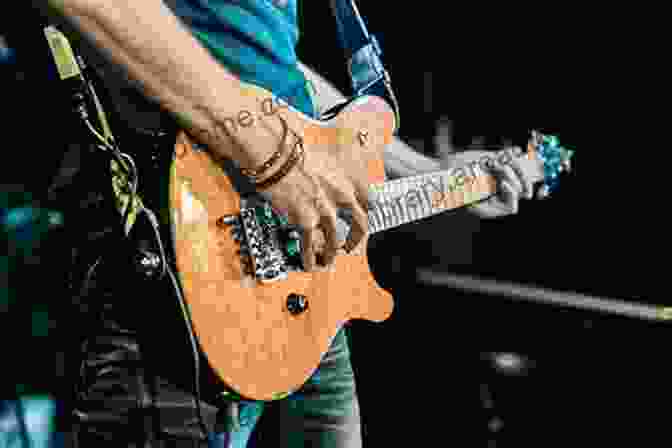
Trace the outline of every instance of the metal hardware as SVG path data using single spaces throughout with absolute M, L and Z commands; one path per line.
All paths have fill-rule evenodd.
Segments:
M 287 308 L 289 312 L 293 315 L 298 315 L 304 312 L 308 309 L 308 302 L 305 296 L 296 293 L 292 293 L 288 295 L 287 302 Z

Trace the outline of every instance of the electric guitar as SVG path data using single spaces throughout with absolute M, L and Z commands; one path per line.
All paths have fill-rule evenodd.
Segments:
M 364 319 L 380 323 L 389 317 L 393 308 L 392 295 L 377 285 L 366 258 L 366 243 L 357 252 L 338 254 L 332 271 L 304 273 L 301 261 L 301 229 L 293 226 L 244 180 L 231 161 L 216 159 L 196 144 L 185 131 L 178 133 L 170 163 L 167 207 L 180 286 L 189 309 L 195 335 L 215 374 L 236 394 L 254 400 L 280 399 L 302 386 L 316 368 L 338 330 L 350 319 Z M 369 179 L 374 197 L 368 215 L 370 235 L 479 201 L 496 193 L 496 181 L 477 165 L 385 182 L 383 148 L 391 142 L 399 121 L 398 109 L 387 74 L 377 57 L 381 50 L 371 43 L 354 52 L 348 63 L 358 95 L 325 114 L 320 120 L 311 119 L 289 106 L 276 109 L 276 113 L 310 150 L 331 147 L 347 152 L 367 151 Z M 138 178 L 132 158 L 115 150 L 105 115 L 91 86 L 91 92 L 102 128 L 102 135 L 87 121 L 90 130 L 116 159 L 111 161 L 112 187 L 118 211 L 123 215 L 127 235 L 141 209 L 147 210 L 136 193 Z M 524 156 L 544 185 L 540 191 L 549 192 L 556 186 L 559 172 L 569 168 L 572 152 L 560 147 L 556 138 L 533 133 Z M 74 79 L 78 88 L 84 81 L 67 39 L 54 27 L 44 30 L 63 80 Z M 360 22 L 345 9 L 339 9 L 340 21 L 356 28 Z M 260 98 L 273 98 L 270 92 L 256 86 L 246 85 Z M 347 234 L 347 212 L 339 222 Z
M 226 385 L 242 397 L 258 400 L 278 400 L 302 386 L 314 371 L 342 325 L 353 318 L 379 322 L 386 320 L 393 312 L 392 294 L 378 286 L 370 270 L 366 255 L 366 244 L 356 253 L 339 253 L 330 272 L 303 272 L 301 264 L 301 229 L 291 225 L 263 197 L 244 185 L 231 167 L 202 149 L 184 132 L 180 132 L 175 145 L 170 177 L 169 197 L 176 266 L 185 299 L 188 304 L 195 334 L 213 370 Z M 496 180 L 478 166 L 411 177 L 386 182 L 382 156 L 384 147 L 393 139 L 395 113 L 386 101 L 372 95 L 366 95 L 352 100 L 330 119 L 314 120 L 289 107 L 278 110 L 290 129 L 300 135 L 308 147 L 337 146 L 344 151 L 369 151 L 368 172 L 374 198 L 368 216 L 370 234 L 382 231 L 476 202 L 496 194 Z M 536 171 L 538 181 L 546 181 L 541 191 L 553 190 L 561 170 L 568 169 L 572 152 L 561 147 L 556 138 L 534 132 L 523 155 Z M 269 98 L 271 94 L 260 88 L 254 87 Z M 346 218 L 339 221 L 347 227 Z

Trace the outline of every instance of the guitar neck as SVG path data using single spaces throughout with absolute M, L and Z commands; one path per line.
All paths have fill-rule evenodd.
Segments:
M 483 172 L 473 172 L 466 175 L 464 169 L 458 173 L 454 170 L 446 170 L 398 179 L 370 186 L 375 199 L 371 201 L 368 216 L 370 234 L 386 230 L 480 201 L 496 193 L 497 189 L 496 180 L 490 175 Z
M 473 164 L 466 168 L 464 166 L 442 171 L 403 178 L 372 185 L 371 189 L 374 196 L 370 202 L 368 217 L 370 234 L 386 230 L 447 211 L 456 209 L 488 198 L 497 193 L 497 180 L 482 168 L 481 164 Z M 532 144 L 528 144 L 528 151 L 519 161 L 521 168 L 527 170 L 533 183 L 544 179 L 544 174 Z

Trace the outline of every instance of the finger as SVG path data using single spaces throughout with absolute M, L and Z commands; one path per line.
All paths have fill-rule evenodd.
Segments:
M 531 199 L 533 195 L 533 188 L 531 180 L 525 173 L 521 166 L 519 161 L 515 160 L 511 165 L 512 168 L 520 181 L 523 188 L 522 192 L 522 196 L 527 199 Z
M 323 201 L 320 204 L 321 214 L 320 223 L 323 230 L 326 244 L 322 253 L 319 257 L 319 264 L 327 268 L 332 265 L 336 256 L 338 250 L 341 247 L 338 239 L 337 222 L 337 213 L 335 207 Z
M 512 214 L 518 213 L 518 194 L 513 186 L 507 181 L 500 181 L 500 196 L 502 199 L 502 201 L 508 210 L 510 210 Z
M 371 200 L 375 196 L 367 184 L 355 184 L 355 199 L 359 204 L 362 210 L 365 211 L 369 209 L 369 205 Z
M 350 233 L 344 247 L 345 251 L 349 253 L 357 249 L 364 240 L 368 232 L 368 214 L 358 208 L 352 210 L 352 223 Z
M 313 245 L 313 241 L 315 237 L 315 233 L 318 229 L 317 226 L 310 228 L 303 226 L 303 240 L 302 242 L 304 271 L 309 272 L 314 271 L 316 266 L 316 256 L 315 251 Z
M 346 241 L 344 248 L 346 252 L 351 252 L 357 249 L 368 233 L 368 214 L 369 202 L 373 195 L 368 188 L 363 189 L 365 193 L 357 193 L 362 190 L 357 190 L 350 196 L 340 195 L 339 206 L 349 211 L 352 218 L 351 223 L 350 232 Z
M 369 228 L 368 213 L 371 206 L 371 202 L 376 200 L 376 194 L 374 194 L 369 185 L 363 184 L 365 185 L 356 185 L 355 194 L 355 198 L 360 207 L 361 208 L 353 209 L 353 224 L 350 238 L 349 239 L 348 251 L 356 250 L 362 241 L 364 241 L 369 232 Z
M 348 252 L 355 250 L 364 239 L 368 231 L 368 211 L 369 203 L 374 195 L 369 189 L 368 185 L 358 185 L 355 183 L 354 188 L 349 195 L 342 190 L 334 188 L 328 184 L 323 187 L 330 192 L 336 206 L 340 209 L 346 210 L 353 218 L 349 236 L 345 244 L 344 249 Z
M 523 191 L 523 185 L 521 180 L 514 170 L 511 166 L 511 164 L 503 165 L 499 164 L 495 170 L 495 176 L 498 177 L 499 182 L 508 182 L 511 187 L 515 190 L 518 195 Z
M 520 146 L 514 146 L 510 148 L 510 153 L 514 159 L 516 159 L 524 155 L 523 150 Z
M 304 271 L 309 272 L 316 270 L 316 252 L 314 243 L 317 238 L 316 233 L 320 232 L 319 226 L 320 218 L 313 208 L 311 213 L 305 213 L 298 217 L 297 223 L 302 229 L 302 251 Z M 303 211 L 307 210 L 309 208 L 307 204 Z

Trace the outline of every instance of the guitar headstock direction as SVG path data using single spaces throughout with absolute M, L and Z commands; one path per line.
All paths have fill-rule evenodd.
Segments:
M 543 184 L 537 191 L 536 195 L 538 199 L 544 199 L 557 189 L 559 182 L 559 175 L 563 172 L 571 172 L 571 160 L 574 154 L 574 151 L 561 146 L 559 140 L 556 136 L 548 135 L 543 134 L 537 131 L 532 131 L 532 135 L 528 143 L 528 148 L 543 164 L 543 169 L 544 175 Z

